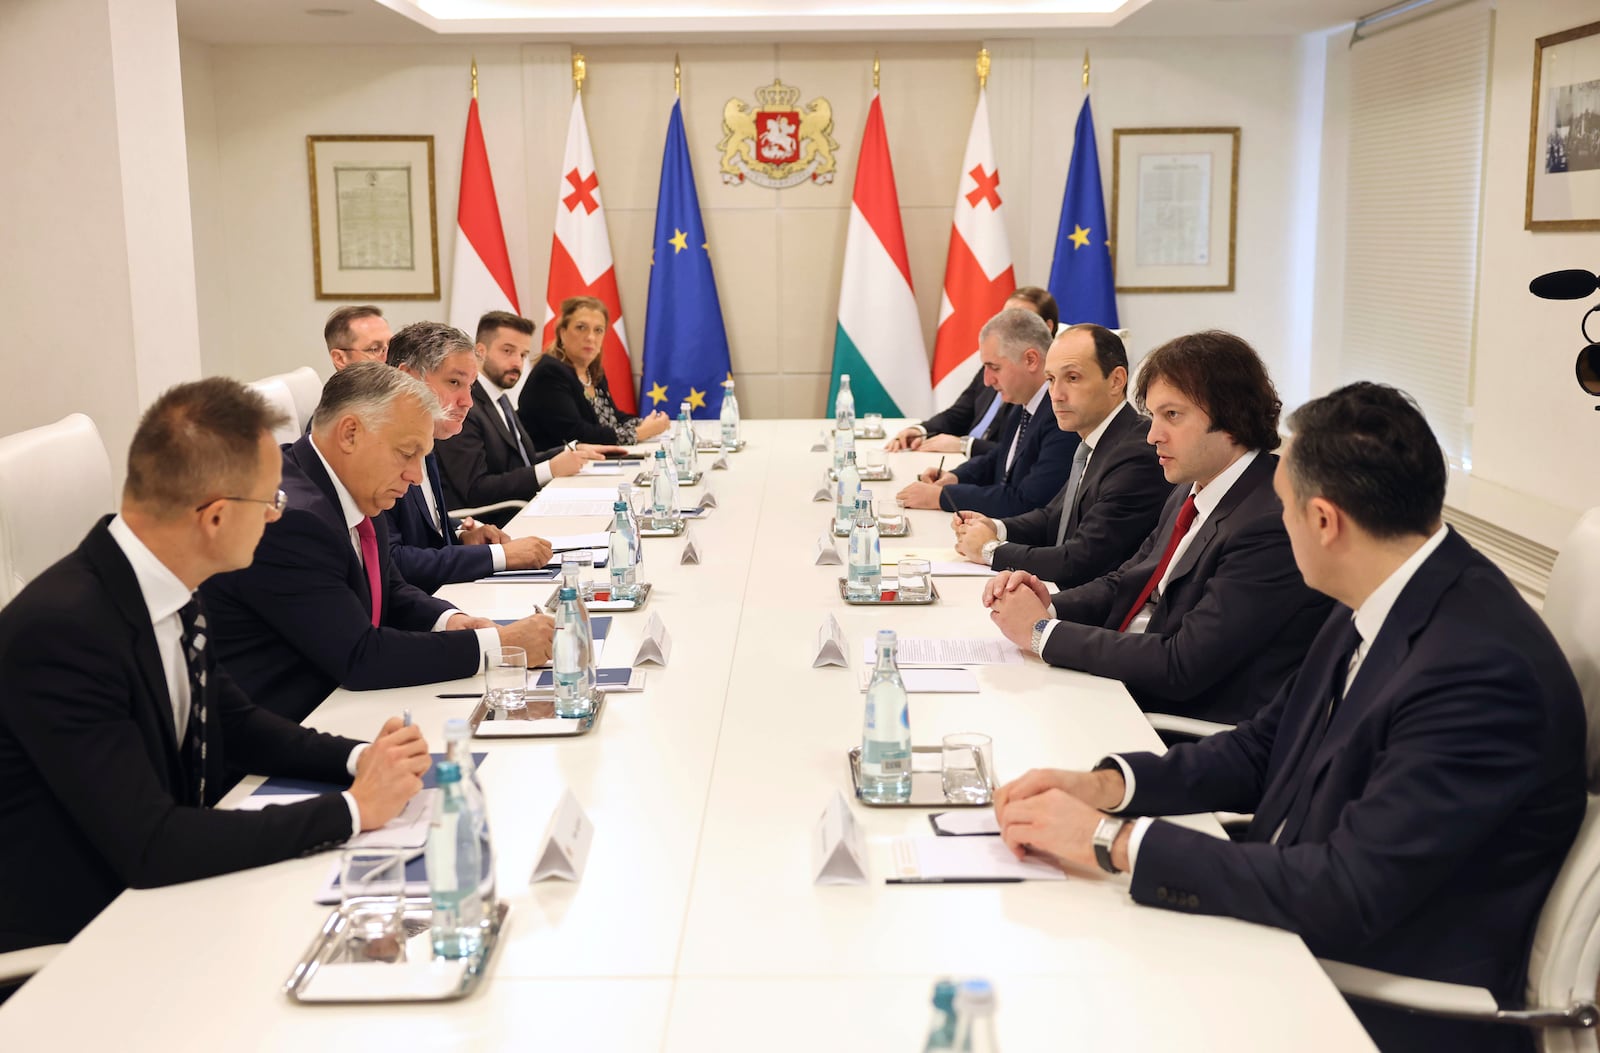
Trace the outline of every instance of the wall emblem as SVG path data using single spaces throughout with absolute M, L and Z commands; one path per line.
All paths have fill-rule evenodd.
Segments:
M 833 125 L 831 105 L 825 98 L 817 98 L 800 107 L 801 90 L 775 80 L 771 85 L 756 90 L 757 105 L 753 108 L 738 98 L 729 99 L 724 108 L 723 126 L 724 136 L 717 148 L 723 152 L 720 169 L 724 184 L 739 185 L 747 181 L 763 187 L 779 189 L 795 186 L 808 180 L 819 185 L 832 183 L 836 167 L 834 152 L 840 146 L 830 135 Z

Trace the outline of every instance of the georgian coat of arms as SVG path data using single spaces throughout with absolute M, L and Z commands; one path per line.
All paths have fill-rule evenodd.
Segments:
M 800 107 L 801 90 L 774 80 L 773 84 L 756 90 L 757 105 L 754 109 L 738 98 L 729 99 L 724 108 L 723 126 L 724 136 L 717 148 L 723 152 L 720 169 L 724 184 L 738 185 L 747 182 L 774 189 L 792 187 L 808 180 L 819 185 L 831 183 L 837 166 L 833 152 L 839 145 L 830 135 L 833 125 L 831 105 L 825 98 L 817 98 Z

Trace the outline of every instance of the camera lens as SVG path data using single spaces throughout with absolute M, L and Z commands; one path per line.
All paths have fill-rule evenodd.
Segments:
M 1594 396 L 1600 396 L 1600 343 L 1592 343 L 1579 352 L 1576 362 L 1576 375 L 1578 382 L 1585 392 Z

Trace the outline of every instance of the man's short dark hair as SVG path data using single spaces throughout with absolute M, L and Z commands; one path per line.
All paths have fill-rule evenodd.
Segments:
M 1287 420 L 1294 438 L 1286 457 L 1293 494 L 1302 505 L 1315 496 L 1333 503 L 1370 535 L 1380 538 L 1430 534 L 1438 527 L 1445 495 L 1447 472 L 1446 458 L 1414 399 L 1398 389 L 1378 383 L 1360 382 L 1342 387 L 1295 410 Z
M 350 346 L 354 339 L 354 334 L 350 327 L 352 323 L 363 318 L 374 317 L 383 318 L 382 310 L 374 305 L 356 305 L 337 308 L 328 317 L 324 330 L 325 342 L 328 350 L 353 350 Z
M 1171 385 L 1206 412 L 1211 420 L 1211 431 L 1224 431 L 1238 444 L 1249 449 L 1272 451 L 1280 445 L 1278 423 L 1282 405 L 1273 383 L 1256 351 L 1237 335 L 1219 330 L 1208 330 L 1175 338 L 1153 351 L 1141 364 L 1135 396 L 1140 410 L 1147 413 L 1147 391 L 1156 379 Z
M 438 371 L 446 357 L 454 354 L 475 352 L 475 344 L 463 331 L 444 323 L 429 321 L 410 323 L 392 336 L 386 362 L 392 368 L 407 367 L 421 378 Z
M 1067 332 L 1088 332 L 1093 340 L 1097 364 L 1103 376 L 1109 377 L 1113 370 L 1120 367 L 1126 370 L 1130 368 L 1125 347 L 1121 339 L 1114 331 L 1094 323 L 1078 323 L 1068 327 Z
M 478 322 L 475 337 L 476 343 L 488 345 L 497 329 L 508 328 L 520 333 L 532 336 L 535 327 L 531 320 L 510 312 L 500 311 L 491 311 L 483 315 Z
M 1049 291 L 1039 287 L 1026 286 L 1015 289 L 1008 299 L 1022 300 L 1035 306 L 1039 315 L 1044 319 L 1052 337 L 1056 334 L 1060 321 L 1057 301 Z
M 179 385 L 161 394 L 143 414 L 130 445 L 124 495 L 159 516 L 176 516 L 218 497 L 239 495 L 253 483 L 258 469 L 261 437 L 288 423 L 288 417 L 253 390 L 233 379 L 217 377 Z

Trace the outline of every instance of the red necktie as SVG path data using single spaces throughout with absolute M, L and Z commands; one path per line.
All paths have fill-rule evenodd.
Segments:
M 1119 631 L 1126 631 L 1138 612 L 1142 609 L 1164 574 L 1173 557 L 1178 544 L 1187 533 L 1197 514 L 1194 494 L 1192 492 L 1181 507 L 1165 550 L 1160 562 L 1142 589 L 1138 597 L 1119 626 Z
M 374 527 L 370 518 L 363 518 L 357 525 L 356 530 L 370 591 L 372 626 L 380 626 L 382 593 L 378 552 Z

